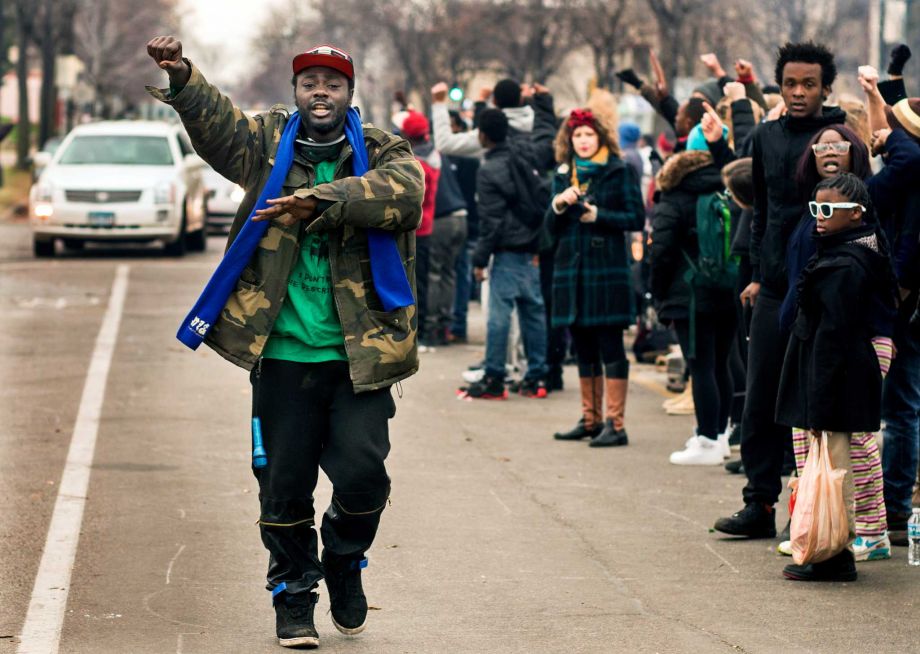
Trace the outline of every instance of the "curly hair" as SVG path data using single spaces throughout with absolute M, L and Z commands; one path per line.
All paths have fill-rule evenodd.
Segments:
M 793 62 L 815 64 L 819 64 L 822 70 L 821 81 L 823 87 L 830 87 L 836 79 L 837 71 L 833 53 L 823 45 L 810 41 L 802 43 L 796 43 L 788 42 L 778 49 L 775 73 L 775 82 L 781 86 L 785 64 Z
M 812 146 L 817 143 L 823 134 L 828 131 L 835 131 L 846 141 L 850 143 L 850 172 L 860 179 L 866 179 L 872 174 L 868 148 L 860 137 L 849 127 L 839 124 L 834 124 L 819 130 L 808 143 L 800 158 L 796 168 L 795 179 L 801 197 L 804 201 L 811 195 L 812 191 L 822 180 L 818 174 L 815 156 Z

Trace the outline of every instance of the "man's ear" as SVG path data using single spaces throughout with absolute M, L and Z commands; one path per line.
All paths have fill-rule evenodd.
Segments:
M 824 100 L 827 100 L 829 96 L 832 92 L 832 87 L 830 86 L 825 86 L 823 87 L 822 88 L 822 96 Z
M 348 96 L 348 100 L 349 104 L 351 104 L 353 100 L 354 92 L 354 87 L 352 86 L 349 90 Z

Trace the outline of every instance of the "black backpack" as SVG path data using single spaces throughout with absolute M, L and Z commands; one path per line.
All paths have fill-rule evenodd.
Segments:
M 530 150 L 520 144 L 515 144 L 513 139 L 509 139 L 509 164 L 513 185 L 513 193 L 511 200 L 514 214 L 528 227 L 535 230 L 541 228 L 546 210 L 550 203 L 551 197 L 551 187 L 549 179 L 542 173 L 534 163 Z

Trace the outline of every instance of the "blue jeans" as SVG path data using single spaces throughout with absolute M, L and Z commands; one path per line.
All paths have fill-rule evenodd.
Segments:
M 453 335 L 463 338 L 467 336 L 467 318 L 472 284 L 471 255 L 474 245 L 468 241 L 457 257 L 455 265 L 456 281 L 453 314 L 453 322 L 450 330 Z
M 920 453 L 920 343 L 909 338 L 896 338 L 897 353 L 883 386 L 882 415 L 885 422 L 883 456 L 884 491 L 886 507 L 889 513 L 910 514 L 913 487 L 916 478 Z
M 489 295 L 485 371 L 487 375 L 504 378 L 512 311 L 516 306 L 528 366 L 525 379 L 530 380 L 544 379 L 546 371 L 546 333 L 545 308 L 540 288 L 539 267 L 534 263 L 535 255 L 513 252 L 499 252 L 494 255 L 489 275 Z

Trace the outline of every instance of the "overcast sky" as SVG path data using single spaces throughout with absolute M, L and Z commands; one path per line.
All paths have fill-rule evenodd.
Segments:
M 242 71 L 250 54 L 249 49 L 251 40 L 257 29 L 266 5 L 278 5 L 282 0 L 180 0 L 179 11 L 182 21 L 181 33 L 177 36 L 189 43 L 191 49 L 187 48 L 185 54 L 195 61 L 196 55 L 193 43 L 202 45 L 221 53 L 221 65 L 218 71 L 204 71 L 211 80 L 218 83 L 230 82 L 234 76 Z

